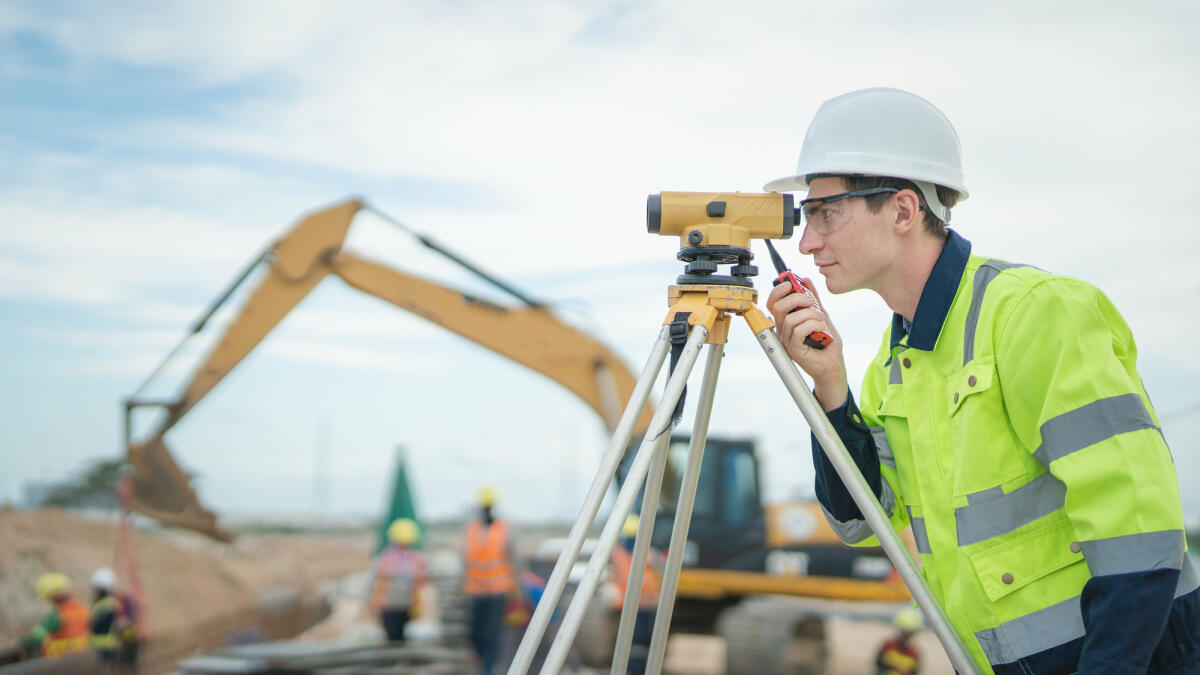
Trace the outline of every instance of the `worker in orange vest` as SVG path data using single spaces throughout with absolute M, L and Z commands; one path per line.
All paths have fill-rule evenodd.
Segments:
M 21 647 L 26 655 L 53 658 L 72 652 L 86 650 L 89 646 L 89 613 L 87 607 L 73 597 L 70 591 L 71 580 L 64 574 L 51 572 L 42 575 L 36 582 L 36 590 L 38 595 L 52 604 L 54 608 L 21 641 Z
M 653 630 L 655 615 L 662 583 L 662 570 L 665 562 L 661 553 L 651 548 L 648 553 L 641 589 L 636 620 L 627 669 L 628 675 L 641 675 L 645 672 Z M 619 544 L 614 547 L 611 557 L 611 582 L 613 586 L 613 605 L 618 611 L 622 608 L 632 566 L 632 553 L 640 521 L 638 515 L 629 515 L 623 524 Z
M 470 634 L 473 647 L 481 662 L 481 674 L 490 675 L 497 664 L 506 595 L 517 589 L 517 572 L 512 551 L 512 541 L 507 521 L 495 517 L 493 510 L 497 496 L 496 489 L 485 485 L 477 495 L 481 515 L 467 524 L 465 531 L 465 575 L 464 592 L 470 599 Z

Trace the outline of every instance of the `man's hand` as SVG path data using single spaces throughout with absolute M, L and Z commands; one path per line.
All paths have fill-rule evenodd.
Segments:
M 790 283 L 786 282 L 773 288 L 765 304 L 775 320 L 777 335 L 791 358 L 813 379 L 815 395 L 824 410 L 828 412 L 841 406 L 847 400 L 848 388 L 841 337 L 824 312 L 814 306 L 813 298 L 802 292 L 794 292 Z M 834 337 L 834 343 L 824 349 L 816 349 L 804 344 L 804 337 L 815 331 L 823 331 Z M 811 284 L 807 287 L 816 295 L 816 290 Z

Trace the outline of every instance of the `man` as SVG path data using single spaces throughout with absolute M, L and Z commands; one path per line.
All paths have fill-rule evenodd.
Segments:
M 652 548 L 648 552 L 642 583 L 627 669 L 628 675 L 641 675 L 646 670 L 662 579 L 661 571 L 665 563 L 661 553 Z M 632 567 L 632 554 L 640 521 L 639 516 L 630 514 L 623 523 L 620 540 L 614 548 L 611 556 L 613 592 L 613 607 L 619 613 L 622 609 Z
M 417 615 L 421 594 L 429 579 L 428 566 L 424 556 L 413 548 L 420 538 L 420 528 L 416 522 L 407 518 L 398 518 L 389 527 L 387 533 L 389 544 L 381 554 L 372 577 L 370 608 L 376 613 L 390 641 L 404 641 L 404 628 L 409 620 Z
M 870 288 L 895 312 L 863 381 L 860 405 L 849 391 L 839 335 L 814 300 L 782 283 L 767 300 L 788 354 L 812 377 L 815 395 L 897 529 L 911 525 L 921 556 L 923 575 L 972 655 L 985 673 L 1200 672 L 1200 582 L 1186 553 L 1177 474 L 1137 371 L 1133 333 L 1103 293 L 1087 283 L 972 254 L 969 241 L 945 227 L 955 202 L 966 197 L 957 135 L 944 115 L 924 99 L 895 89 L 868 89 L 826 101 L 808 129 L 795 175 L 772 182 L 767 190 L 808 190 L 800 252 L 812 256 L 832 294 Z M 867 545 L 875 541 L 859 510 L 814 440 L 817 494 L 831 523 L 847 543 Z M 834 345 L 819 351 L 803 343 L 817 329 L 834 335 Z
M 470 598 L 470 630 L 472 645 L 481 663 L 481 674 L 490 675 L 498 662 L 502 624 L 506 595 L 517 589 L 517 573 L 512 552 L 508 522 L 494 516 L 493 509 L 497 496 L 496 489 L 485 485 L 478 494 L 480 516 L 469 522 L 464 533 L 465 547 L 465 570 L 464 591 Z
M 96 570 L 92 577 L 91 583 L 94 595 L 94 600 L 90 610 L 90 641 L 97 654 L 100 673 L 104 675 L 111 675 L 116 672 L 117 657 L 121 646 L 121 622 L 124 617 L 124 612 L 120 602 L 115 593 L 116 576 L 112 569 L 105 567 Z
M 44 574 L 36 581 L 36 591 L 39 596 L 52 604 L 53 608 L 21 641 L 22 650 L 30 657 L 41 655 L 50 659 L 73 652 L 86 650 L 89 645 L 89 614 L 87 608 L 70 593 L 71 581 L 65 574 L 51 572 Z
M 876 662 L 876 675 L 915 675 L 919 674 L 920 655 L 912 640 L 913 636 L 923 627 L 923 620 L 918 610 L 910 607 L 897 612 L 893 619 L 893 625 L 897 628 L 898 632 L 886 640 L 877 653 Z

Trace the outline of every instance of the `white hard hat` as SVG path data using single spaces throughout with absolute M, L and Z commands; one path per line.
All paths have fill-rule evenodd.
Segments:
M 808 128 L 794 175 L 777 179 L 766 184 L 763 190 L 783 192 L 808 189 L 807 176 L 813 174 L 857 174 L 910 179 L 917 183 L 930 207 L 941 220 L 949 221 L 950 212 L 937 197 L 934 184 L 957 190 L 960 202 L 968 197 L 962 171 L 961 148 L 957 133 L 945 115 L 928 101 L 914 94 L 893 88 L 872 88 L 851 92 L 826 101 L 818 110 Z
M 116 576 L 113 570 L 107 567 L 103 567 L 96 570 L 93 575 L 91 581 L 92 587 L 100 590 L 111 591 L 116 585 Z

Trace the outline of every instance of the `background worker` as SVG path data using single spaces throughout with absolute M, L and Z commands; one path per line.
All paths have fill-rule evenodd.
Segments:
M 52 572 L 41 575 L 36 583 L 36 591 L 39 596 L 52 604 L 52 609 L 21 641 L 21 647 L 27 656 L 54 658 L 69 653 L 89 649 L 89 615 L 87 607 L 74 598 L 70 591 L 71 583 L 69 577 L 60 573 Z
M 665 562 L 660 552 L 651 548 L 648 553 L 642 584 L 627 670 L 629 675 L 640 675 L 645 672 L 653 630 L 655 615 L 662 583 L 662 570 Z M 630 515 L 624 520 L 618 545 L 614 547 L 611 557 L 611 577 L 613 585 L 613 604 L 618 613 L 622 609 L 632 567 L 632 553 L 640 521 L 638 515 Z
M 930 589 L 984 672 L 1089 673 L 1200 673 L 1200 579 L 1187 555 L 1176 471 L 1137 369 L 1133 332 L 1101 291 L 1083 282 L 973 254 L 969 241 L 945 227 L 955 202 L 966 198 L 957 133 L 943 114 L 924 99 L 896 89 L 870 89 L 842 95 L 823 104 L 807 130 L 796 174 L 767 184 L 767 190 L 807 190 L 800 252 L 812 256 L 832 294 L 867 288 L 877 293 L 894 313 L 876 356 L 866 371 L 859 404 L 849 390 L 840 339 L 832 322 L 812 299 L 783 283 L 772 291 L 767 303 L 789 355 L 812 377 L 816 397 L 897 530 L 911 525 Z M 875 540 L 862 514 L 815 441 L 816 492 L 828 519 L 846 543 L 866 545 Z M 806 346 L 804 338 L 817 329 L 834 335 L 835 342 L 823 351 Z
M 470 632 L 472 645 L 481 663 L 481 674 L 490 675 L 498 662 L 502 624 L 506 596 L 517 590 L 517 572 L 512 549 L 511 533 L 507 521 L 496 517 L 493 511 L 497 496 L 496 490 L 490 486 L 483 486 L 478 493 L 479 516 L 468 523 L 464 531 L 465 569 L 464 591 L 470 599 Z
M 416 522 L 407 518 L 398 518 L 389 527 L 387 533 L 389 544 L 380 555 L 372 576 L 370 609 L 377 614 L 390 642 L 404 641 L 404 629 L 409 620 L 418 616 L 421 594 L 429 580 L 428 565 L 424 555 L 413 548 L 420 538 L 420 528 Z
M 111 675 L 116 672 L 117 658 L 121 647 L 120 622 L 124 614 L 120 601 L 115 593 L 116 576 L 112 569 L 105 567 L 96 570 L 91 581 L 94 597 L 90 610 L 90 642 L 97 655 L 100 675 Z
M 919 653 L 912 641 L 913 636 L 925 625 L 919 610 L 910 607 L 897 612 L 893 619 L 893 624 L 899 632 L 888 638 L 880 648 L 876 660 L 877 675 L 915 675 L 919 673 L 920 658 Z

